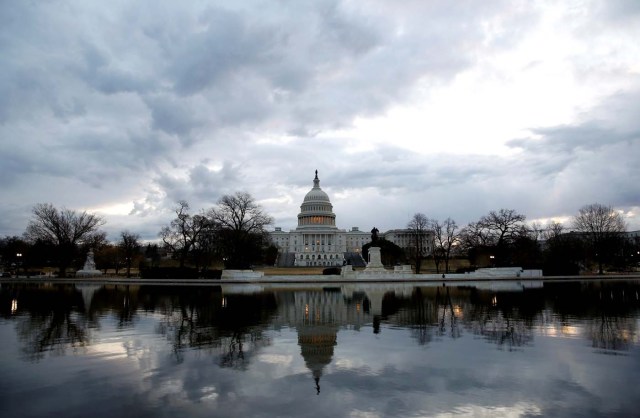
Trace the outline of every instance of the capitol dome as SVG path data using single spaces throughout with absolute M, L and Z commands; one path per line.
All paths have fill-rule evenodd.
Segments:
M 328 196 L 320 187 L 317 169 L 313 183 L 313 187 L 305 196 L 301 207 L 301 211 L 298 215 L 298 229 L 304 229 L 325 228 L 336 229 L 335 222 L 335 215 L 333 212 L 333 207 Z
M 330 203 L 330 200 L 327 194 L 321 189 L 318 184 L 317 188 L 314 184 L 314 188 L 307 193 L 304 198 L 304 202 L 326 202 Z

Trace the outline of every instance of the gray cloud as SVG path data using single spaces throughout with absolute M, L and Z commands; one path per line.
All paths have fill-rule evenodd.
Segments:
M 640 176 L 632 157 L 638 154 L 638 80 L 626 70 L 623 45 L 629 45 L 629 37 L 611 47 L 575 53 L 572 70 L 588 84 L 619 87 L 619 93 L 604 98 L 574 121 L 561 126 L 524 126 L 532 135 L 509 141 L 510 155 L 492 156 L 459 153 L 417 153 L 396 145 L 391 137 L 386 147 L 375 146 L 330 132 L 339 128 L 351 128 L 357 118 L 376 116 L 416 98 L 416 90 L 444 89 L 485 58 L 516 49 L 542 21 L 544 5 L 516 5 L 511 2 L 408 2 L 400 5 L 382 0 L 363 5 L 332 0 L 309 3 L 288 3 L 232 2 L 188 7 L 167 2 L 114 3 L 108 6 L 72 1 L 30 4 L 4 1 L 0 8 L 0 167 L 3 223 L 0 235 L 23 233 L 30 208 L 39 201 L 79 209 L 129 205 L 129 213 L 108 218 L 111 236 L 123 225 L 153 238 L 177 199 L 188 199 L 194 209 L 209 207 L 223 194 L 245 189 L 258 198 L 283 226 L 293 226 L 301 199 L 311 185 L 313 170 L 319 169 L 323 186 L 332 197 L 341 227 L 375 224 L 382 228 L 403 227 L 410 215 L 420 211 L 437 218 L 453 217 L 460 223 L 471 222 L 494 208 L 513 207 L 533 218 L 572 214 L 581 205 L 599 200 L 626 210 L 640 206 L 635 180 Z M 614 30 L 632 33 L 637 13 L 632 1 L 589 4 L 574 13 L 570 30 L 582 44 L 605 42 Z M 592 18 L 601 15 L 607 17 L 592 28 Z

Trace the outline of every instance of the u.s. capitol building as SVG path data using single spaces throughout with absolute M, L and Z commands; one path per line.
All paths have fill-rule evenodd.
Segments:
M 270 235 L 272 241 L 279 251 L 277 265 L 282 266 L 341 266 L 346 263 L 357 265 L 363 265 L 364 261 L 360 255 L 362 246 L 371 241 L 371 232 L 360 231 L 358 227 L 353 227 L 349 231 L 336 227 L 336 217 L 328 195 L 320 187 L 317 169 L 316 171 L 312 189 L 305 195 L 298 216 L 298 226 L 289 232 L 283 231 L 278 226 Z M 414 235 L 410 229 L 395 229 L 379 234 L 380 237 L 392 242 L 404 249 L 408 250 L 414 247 Z M 426 233 L 423 246 L 426 255 L 430 254 L 433 243 L 433 233 Z

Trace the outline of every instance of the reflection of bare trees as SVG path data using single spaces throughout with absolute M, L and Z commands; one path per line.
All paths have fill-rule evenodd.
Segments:
M 437 307 L 431 298 L 424 294 L 421 288 L 415 288 L 408 299 L 399 298 L 394 292 L 387 292 L 382 299 L 382 314 L 381 320 L 391 324 L 409 328 L 412 337 L 416 339 L 421 346 L 433 341 L 434 325 L 437 321 Z
M 247 365 L 246 359 L 260 349 L 271 344 L 271 340 L 265 337 L 261 330 L 250 330 L 245 333 L 235 332 L 232 336 L 222 337 L 220 346 L 222 349 L 222 353 L 220 357 L 219 363 L 221 367 L 225 367 L 245 370 Z
M 458 324 L 460 309 L 458 305 L 454 305 L 448 288 L 425 288 L 415 287 L 408 300 L 399 299 L 394 293 L 386 293 L 383 299 L 383 313 L 387 313 L 384 317 L 388 322 L 408 327 L 413 338 L 417 340 L 420 345 L 425 345 L 432 341 L 434 337 L 440 338 L 446 336 L 457 339 L 461 334 Z
M 408 310 L 404 316 L 406 321 L 411 327 L 411 336 L 416 339 L 420 345 L 424 345 L 430 342 L 433 338 L 433 326 L 434 322 L 437 317 L 437 312 L 438 306 L 423 295 L 420 288 L 416 288 L 412 293 Z
M 545 306 L 540 293 L 535 291 L 515 292 L 500 292 L 480 291 L 473 289 L 470 294 L 470 301 L 462 303 L 464 314 L 464 327 L 474 334 L 481 336 L 491 343 L 495 344 L 501 349 L 505 348 L 510 351 L 529 344 L 533 341 L 533 329 L 536 322 L 536 318 Z
M 468 324 L 469 329 L 475 334 L 483 336 L 489 342 L 494 343 L 501 348 L 505 348 L 511 351 L 517 348 L 531 343 L 533 337 L 532 326 L 523 320 L 509 317 L 504 315 L 501 311 L 487 311 L 485 316 L 471 320 Z
M 594 321 L 587 322 L 586 331 L 587 336 L 591 338 L 593 348 L 607 350 L 628 350 L 637 331 L 636 326 L 636 319 L 628 317 L 623 317 L 607 316 L 603 314 L 598 322 Z
M 452 338 L 459 338 L 461 335 L 455 310 L 451 298 L 449 288 L 447 287 L 444 295 L 441 295 L 440 288 L 437 289 L 436 298 L 436 308 L 438 311 L 438 316 L 439 320 L 438 324 L 437 335 L 441 337 L 446 335 L 448 330 L 448 335 Z
M 63 312 L 51 312 L 46 315 L 40 315 L 21 319 L 21 321 L 17 326 L 17 331 L 20 338 L 24 345 L 23 350 L 29 359 L 35 360 L 44 358 L 46 352 L 51 352 L 58 355 L 63 354 L 70 348 L 76 349 L 85 346 L 88 335 L 85 321 L 78 315 L 74 315 L 69 311 Z
M 223 345 L 226 349 L 220 359 L 220 365 L 223 367 L 229 367 L 233 368 L 238 367 L 240 364 L 242 369 L 245 364 L 244 362 L 245 358 L 243 347 L 243 335 L 238 333 L 234 333 L 230 338 L 227 338 L 227 342 Z
M 627 350 L 631 347 L 631 342 L 635 340 L 637 335 L 637 318 L 635 318 L 630 308 L 635 305 L 636 307 L 640 306 L 640 302 L 637 297 L 638 290 L 630 289 L 626 289 L 620 286 L 604 287 L 598 291 L 598 307 L 600 311 L 599 320 L 594 319 L 587 322 L 585 332 L 587 337 L 591 339 L 593 348 L 608 350 Z
M 570 283 L 559 283 L 549 287 L 549 293 L 554 295 L 550 308 L 554 314 L 549 316 L 546 321 L 546 325 L 564 332 L 582 336 L 591 341 L 592 346 L 600 350 L 628 350 L 636 339 L 638 334 L 637 325 L 638 312 L 640 308 L 640 301 L 638 297 L 640 286 L 637 282 L 629 281 L 604 281 L 582 283 L 578 282 Z
M 105 286 L 90 289 L 68 285 L 13 285 L 0 287 L 0 316 L 16 323 L 16 330 L 27 358 L 36 360 L 52 353 L 62 353 L 89 345 L 91 330 L 100 326 L 99 320 L 107 315 L 115 319 L 119 327 L 130 327 L 141 311 L 154 312 L 160 319 L 156 331 L 165 336 L 172 346 L 176 359 L 180 361 L 185 351 L 191 349 L 208 350 L 221 366 L 244 369 L 256 351 L 271 343 L 263 331 L 267 328 L 285 326 L 301 329 L 319 325 L 359 330 L 361 326 L 372 324 L 374 332 L 383 332 L 384 324 L 409 329 L 412 337 L 421 345 L 443 338 L 459 338 L 465 330 L 502 349 L 513 350 L 532 343 L 535 329 L 548 335 L 570 335 L 585 338 L 598 350 L 628 350 L 638 338 L 637 321 L 640 304 L 637 296 L 640 286 L 634 282 L 547 283 L 543 289 L 514 292 L 498 292 L 467 287 L 419 287 L 370 292 L 365 288 L 347 295 L 339 287 L 317 291 L 284 291 L 249 294 L 223 294 L 221 287 Z
M 63 354 L 70 349 L 77 349 L 85 346 L 89 340 L 88 322 L 82 308 L 83 304 L 81 295 L 71 286 L 59 285 L 55 286 L 23 285 L 11 290 L 16 291 L 17 319 L 16 330 L 20 340 L 23 345 L 22 350 L 29 360 L 38 360 L 44 358 L 46 353 Z
M 108 313 L 113 313 L 116 317 L 118 321 L 118 327 L 123 328 L 129 326 L 134 320 L 137 314 L 138 302 L 138 294 L 139 286 L 129 285 L 104 285 L 94 292 L 89 302 L 85 300 L 85 310 L 90 320 L 96 323 L 99 317 Z
M 156 330 L 166 336 L 172 342 L 174 354 L 177 360 L 181 361 L 185 349 L 195 348 L 209 351 L 220 356 L 220 365 L 224 367 L 244 368 L 244 363 L 254 351 L 271 343 L 262 331 L 268 326 L 272 314 L 275 310 L 274 294 L 237 295 L 223 295 L 218 288 L 203 288 L 196 291 L 190 289 L 186 291 L 175 289 L 172 294 L 160 294 L 152 288 L 153 297 L 145 293 L 143 296 L 151 305 L 161 307 L 163 318 Z
M 490 291 L 481 291 L 471 288 L 441 287 L 424 288 L 416 287 L 408 299 L 399 299 L 393 294 L 385 295 L 384 301 L 390 307 L 394 307 L 393 313 L 384 318 L 390 323 L 408 327 L 411 331 L 411 335 L 422 345 L 430 342 L 435 338 L 449 337 L 455 339 L 461 337 L 463 328 L 475 334 L 484 337 L 487 341 L 510 350 L 530 343 L 533 338 L 534 317 L 544 304 L 540 302 L 532 302 L 522 293 L 518 294 L 500 293 L 498 297 Z

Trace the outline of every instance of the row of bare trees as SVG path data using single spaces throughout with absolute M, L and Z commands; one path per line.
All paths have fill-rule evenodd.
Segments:
M 639 243 L 625 238 L 626 227 L 621 214 L 610 207 L 595 202 L 581 208 L 568 227 L 556 222 L 551 222 L 545 226 L 526 223 L 526 216 L 512 209 L 503 209 L 492 211 L 461 229 L 452 218 L 448 218 L 443 221 L 432 219 L 421 213 L 416 213 L 406 227 L 412 231 L 412 255 L 418 273 L 424 257 L 432 257 L 438 273 L 442 264 L 444 273 L 450 272 L 450 260 L 455 256 L 466 256 L 474 266 L 519 266 L 531 268 L 543 268 L 556 273 L 575 273 L 592 263 L 596 265 L 598 272 L 602 274 L 606 265 L 621 268 L 639 261 Z
M 26 274 L 31 267 L 57 266 L 60 276 L 64 277 L 69 268 L 76 267 L 90 249 L 98 250 L 95 260 L 102 264 L 108 264 L 116 268 L 125 267 L 129 276 L 133 264 L 138 256 L 140 247 L 140 236 L 125 230 L 121 231 L 118 242 L 107 243 L 106 233 L 99 229 L 106 223 L 104 219 L 97 215 L 85 212 L 78 212 L 64 208 L 59 209 L 48 203 L 34 205 L 32 216 L 22 237 L 6 237 L 0 240 L 0 249 L 4 267 L 17 272 L 21 271 Z
M 415 269 L 416 273 L 420 273 L 422 266 L 422 261 L 428 257 L 433 257 L 437 272 L 440 272 L 440 265 L 444 262 L 444 272 L 449 273 L 449 263 L 460 241 L 460 236 L 457 223 L 453 219 L 448 218 L 443 221 L 428 218 L 424 213 L 416 213 L 409 222 L 407 226 L 411 233 L 411 248 L 408 254 L 415 264 Z
M 175 210 L 176 216 L 168 226 L 163 227 L 159 234 L 166 248 L 177 255 L 180 267 L 183 268 L 189 257 L 197 268 L 207 265 L 215 258 L 221 259 L 227 269 L 247 269 L 253 263 L 261 258 L 264 248 L 270 244 L 266 228 L 273 223 L 273 219 L 257 204 L 252 196 L 245 192 L 239 192 L 233 195 L 225 195 L 218 202 L 216 206 L 208 210 L 202 210 L 196 214 L 191 215 L 189 204 L 185 201 L 179 201 Z
M 607 206 L 596 203 L 581 208 L 568 228 L 554 221 L 545 226 L 526 223 L 526 217 L 512 209 L 493 211 L 461 229 L 451 217 L 440 222 L 417 212 L 407 226 L 412 231 L 414 247 L 409 255 L 415 262 L 416 272 L 420 272 L 423 259 L 431 256 L 439 273 L 442 264 L 444 273 L 450 272 L 450 262 L 453 257 L 465 256 L 469 258 L 472 265 L 543 267 L 546 273 L 572 274 L 594 263 L 601 274 L 609 266 L 619 269 L 638 263 L 640 256 L 640 243 L 623 238 L 626 226 L 620 213 Z M 208 265 L 216 258 L 224 262 L 226 268 L 243 269 L 260 259 L 269 243 L 266 229 L 273 221 L 248 193 L 241 192 L 223 196 L 213 208 L 192 214 L 187 201 L 179 201 L 175 209 L 176 217 L 158 233 L 165 248 L 177 258 L 182 268 L 188 261 L 198 268 Z M 133 264 L 141 258 L 139 235 L 128 231 L 122 231 L 118 243 L 107 244 L 105 233 L 100 230 L 106 221 L 98 215 L 57 208 L 50 204 L 37 204 L 23 238 L 8 237 L 0 241 L 3 263 L 15 266 L 25 265 L 42 266 L 54 263 L 62 276 L 81 259 L 89 248 L 97 249 L 96 262 L 116 268 L 125 267 L 129 276 Z
M 28 266 L 39 267 L 54 265 L 58 267 L 60 277 L 64 277 L 69 268 L 78 268 L 89 249 L 95 250 L 95 259 L 98 266 L 115 268 L 117 275 L 119 268 L 126 268 L 128 277 L 131 273 L 131 267 L 143 259 L 140 236 L 127 230 L 121 232 L 117 243 L 107 243 L 106 233 L 100 230 L 105 223 L 104 218 L 95 214 L 70 210 L 65 208 L 59 209 L 48 203 L 34 205 L 32 216 L 23 237 L 7 237 L 0 240 L 0 251 L 3 263 L 15 272 L 22 268 L 25 272 Z M 224 195 L 213 208 L 192 215 L 187 201 L 178 201 L 175 210 L 176 217 L 160 231 L 159 235 L 166 250 L 175 256 L 181 268 L 189 261 L 198 268 L 210 264 L 215 257 L 223 261 L 226 267 L 238 269 L 247 268 L 262 256 L 264 248 L 269 242 L 266 229 L 273 221 L 247 192 L 239 192 L 232 195 Z M 152 253 L 154 248 L 149 245 L 146 253 Z

